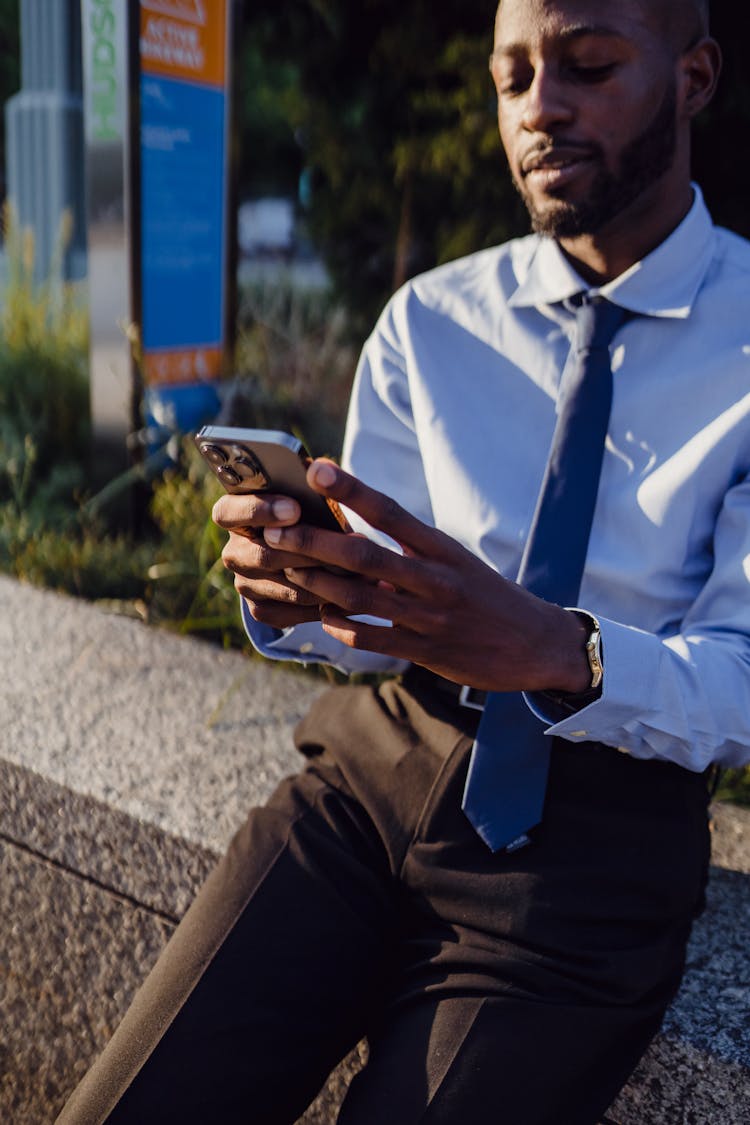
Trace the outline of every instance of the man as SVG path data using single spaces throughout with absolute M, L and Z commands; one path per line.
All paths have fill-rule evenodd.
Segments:
M 299 508 L 286 497 L 224 497 L 214 518 L 231 533 L 223 557 L 236 576 L 249 631 L 263 652 L 405 674 L 378 687 L 344 687 L 325 694 L 298 732 L 308 765 L 250 818 L 196 902 L 103 1057 L 70 1101 L 62 1122 L 294 1122 L 343 1053 L 367 1034 L 371 1061 L 349 1090 L 340 1119 L 344 1124 L 506 1122 L 510 1125 L 595 1125 L 651 1039 L 679 982 L 691 920 L 700 909 L 707 864 L 707 772 L 713 763 L 738 764 L 750 759 L 750 485 L 747 296 L 750 291 L 750 248 L 713 226 L 689 175 L 690 121 L 711 97 L 721 62 L 701 0 L 502 0 L 491 61 L 502 141 L 537 234 L 438 269 L 408 285 L 389 304 L 364 351 L 352 400 L 343 470 L 320 460 L 308 472 L 312 488 L 347 505 L 357 536 L 298 525 Z M 515 582 L 536 533 L 561 422 L 570 409 L 572 375 L 596 349 L 615 385 L 605 450 L 591 448 L 591 475 L 602 471 L 579 594 L 572 607 Z M 549 751 L 542 812 L 511 839 L 487 846 L 471 809 L 472 745 L 496 699 L 512 700 Z M 582 305 L 620 309 L 613 337 L 572 347 Z M 550 550 L 555 575 L 573 553 L 573 521 L 567 515 Z M 487 742 L 492 766 L 513 740 L 496 733 Z M 503 787 L 480 786 L 481 797 L 500 807 Z

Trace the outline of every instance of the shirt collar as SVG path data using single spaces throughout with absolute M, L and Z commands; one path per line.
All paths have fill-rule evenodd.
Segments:
M 694 201 L 684 221 L 657 248 L 618 277 L 599 288 L 590 289 L 563 254 L 557 242 L 549 238 L 539 238 L 527 269 L 509 303 L 513 307 L 537 307 L 559 303 L 582 292 L 590 291 L 592 295 L 600 294 L 635 314 L 686 319 L 689 315 L 714 253 L 714 228 L 700 189 L 694 184 Z

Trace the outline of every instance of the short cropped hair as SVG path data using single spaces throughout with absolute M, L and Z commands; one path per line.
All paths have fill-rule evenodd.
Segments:
M 698 40 L 709 33 L 710 17 L 710 0 L 650 0 L 649 7 L 661 7 L 665 29 L 669 35 L 682 40 L 688 34 L 690 40 Z M 498 14 L 502 3 L 500 0 L 497 10 Z
M 692 45 L 709 34 L 710 16 L 710 0 L 655 0 L 656 7 L 661 7 L 665 31 L 678 50 L 684 50 L 688 45 Z

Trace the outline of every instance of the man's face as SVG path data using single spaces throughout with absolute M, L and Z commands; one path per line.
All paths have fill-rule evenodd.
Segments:
M 599 233 L 607 224 L 647 197 L 651 206 L 668 206 L 677 144 L 677 101 L 673 50 L 643 0 L 620 0 L 606 4 L 599 0 L 503 0 L 497 19 L 492 71 L 498 94 L 499 127 L 512 175 L 538 232 L 562 239 Z

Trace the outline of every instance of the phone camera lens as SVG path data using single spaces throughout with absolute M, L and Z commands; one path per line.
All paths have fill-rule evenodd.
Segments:
M 230 447 L 230 456 L 232 468 L 239 474 L 247 488 L 261 490 L 268 487 L 269 481 L 260 462 L 251 449 L 243 445 L 237 444 Z
M 207 443 L 201 444 L 201 452 L 208 462 L 215 466 L 225 466 L 227 459 L 224 450 L 218 445 Z
M 223 484 L 235 486 L 241 483 L 242 478 L 234 470 L 223 464 L 222 464 L 217 467 L 217 475 Z

